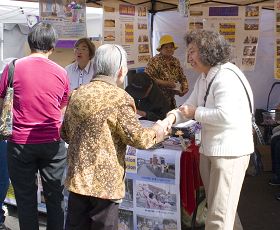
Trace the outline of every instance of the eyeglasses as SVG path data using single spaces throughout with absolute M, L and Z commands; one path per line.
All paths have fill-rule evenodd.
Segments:
M 119 70 L 121 68 L 122 60 L 122 54 L 120 48 L 116 45 L 113 46 L 116 47 L 118 49 L 120 56 Z
M 80 48 L 76 47 L 75 49 L 74 47 L 74 52 L 87 52 L 90 50 L 87 48 Z

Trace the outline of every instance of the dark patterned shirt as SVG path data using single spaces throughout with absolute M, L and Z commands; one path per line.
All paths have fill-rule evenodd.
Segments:
M 160 79 L 158 80 L 163 80 L 171 82 L 179 82 L 181 85 L 181 91 L 185 91 L 188 87 L 188 82 L 186 77 L 183 72 L 183 70 L 178 59 L 172 56 L 170 60 L 169 59 L 167 60 L 163 55 L 159 54 L 157 54 L 157 55 L 150 59 L 145 69 L 145 71 L 149 76 L 155 80 Z M 171 108 L 175 108 L 176 106 L 175 95 L 175 91 L 165 87 L 163 87 L 159 85 L 160 88 L 170 104 Z

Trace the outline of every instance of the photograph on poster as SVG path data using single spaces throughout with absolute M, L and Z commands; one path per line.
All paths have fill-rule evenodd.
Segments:
M 256 54 L 256 46 L 244 46 L 243 52 L 243 56 L 255 56 Z
M 122 15 L 135 16 L 135 6 L 131 5 L 126 5 L 120 4 L 119 7 L 119 14 Z
M 276 40 L 276 44 L 279 45 L 280 45 L 280 39 L 278 37 Z
M 139 215 L 137 215 L 137 230 L 177 230 L 177 224 L 176 220 L 172 219 L 166 219 L 155 217 Z
M 147 16 L 147 7 L 143 6 L 145 7 L 139 7 L 138 10 L 138 16 L 143 17 Z
M 145 53 L 149 53 L 149 44 L 139 44 L 138 47 L 138 51 L 140 54 Z
M 259 28 L 259 19 L 245 19 L 244 29 L 247 30 L 258 30 Z
M 280 22 L 280 13 L 276 13 L 276 22 Z
M 175 161 L 174 157 L 171 157 L 166 154 L 156 155 L 158 154 L 153 154 L 152 156 L 144 153 L 138 153 L 137 162 L 137 172 L 138 176 L 143 177 L 157 177 L 162 178 L 175 179 Z
M 189 25 L 189 30 L 203 29 L 203 22 L 190 22 Z
M 151 57 L 150 55 L 139 55 L 138 58 L 138 62 L 141 63 L 147 63 Z
M 277 58 L 276 60 L 276 64 L 277 68 L 280 68 L 280 58 Z
M 119 209 L 119 215 L 118 226 L 118 230 L 133 230 L 133 212 L 131 211 Z
M 202 16 L 203 15 L 203 11 L 195 10 L 190 10 L 190 16 Z
M 251 5 L 252 6 L 246 6 L 245 9 L 245 17 L 258 17 L 259 15 L 259 6 L 255 6 Z
M 258 37 L 257 36 L 253 36 L 249 35 L 250 36 L 246 36 L 244 40 L 244 44 L 251 44 L 249 43 L 254 44 L 258 43 Z
M 147 30 L 147 24 L 145 23 L 138 23 L 138 29 L 141 30 Z
M 255 63 L 255 58 L 242 58 L 242 65 L 245 66 L 253 66 Z
M 276 24 L 276 32 L 279 33 L 280 33 L 280 24 Z
M 105 19 L 104 22 L 104 27 L 115 27 L 115 20 L 111 19 Z
M 126 155 L 136 156 L 136 148 L 132 147 L 133 146 L 128 146 L 127 148 Z
M 175 212 L 177 210 L 176 199 L 176 194 L 174 185 L 162 184 L 155 184 L 157 183 L 152 184 L 150 183 L 136 182 L 136 206 L 142 208 L 152 209 L 159 210 L 171 211 Z
M 280 46 L 277 46 L 277 56 L 280 56 Z
M 131 179 L 125 178 L 125 195 L 121 204 L 120 203 L 120 208 L 123 208 L 128 209 L 133 208 L 133 180 Z
M 115 41 L 115 31 L 104 31 L 104 41 Z
M 108 6 L 104 6 L 103 8 L 105 12 L 111 13 L 115 12 L 115 8 L 113 7 Z
M 140 34 L 138 37 L 138 42 L 148 42 L 149 41 L 148 36 L 147 34 Z

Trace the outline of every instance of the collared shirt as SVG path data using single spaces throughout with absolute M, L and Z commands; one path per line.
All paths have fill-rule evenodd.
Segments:
M 125 160 L 126 144 L 138 148 L 149 148 L 159 141 L 163 137 L 163 133 L 153 128 L 143 128 L 140 124 L 135 114 L 136 109 L 133 98 L 122 89 L 117 86 L 111 77 L 105 76 L 96 76 L 89 84 L 83 85 L 73 92 L 65 114 L 61 133 L 64 140 L 69 143 L 68 152 L 68 172 L 65 184 L 68 190 L 78 194 L 106 199 L 120 199 L 124 197 L 125 187 L 124 179 L 125 173 Z
M 75 62 L 65 67 L 66 70 L 69 78 L 70 84 L 70 90 L 72 91 L 77 88 L 81 85 L 86 84 L 90 82 L 94 75 L 93 64 L 93 60 L 90 60 L 87 65 L 83 70 L 80 69 L 77 62 Z

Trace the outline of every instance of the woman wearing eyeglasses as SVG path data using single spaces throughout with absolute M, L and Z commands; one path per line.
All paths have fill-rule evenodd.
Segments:
M 91 80 L 94 74 L 92 59 L 94 57 L 95 51 L 95 45 L 87 38 L 81 38 L 75 43 L 74 48 L 75 62 L 65 67 L 66 70 L 69 78 L 71 91 L 72 91 L 80 86 L 80 85 L 89 83 Z

